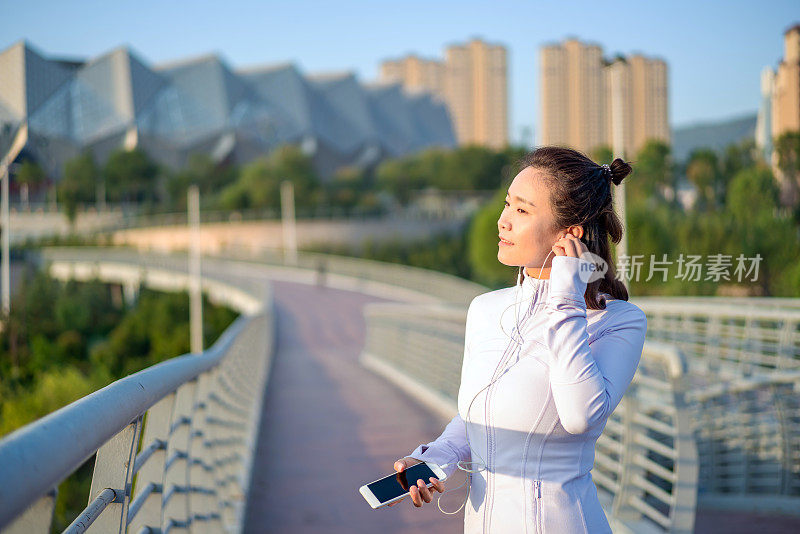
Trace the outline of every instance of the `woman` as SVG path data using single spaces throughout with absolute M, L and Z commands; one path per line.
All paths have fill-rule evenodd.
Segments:
M 458 468 L 470 473 L 470 486 L 464 520 L 466 533 L 596 533 L 611 532 L 591 476 L 595 442 L 634 376 L 642 352 L 647 324 L 644 312 L 629 302 L 625 286 L 616 277 L 608 240 L 619 243 L 623 228 L 612 206 L 612 188 L 631 172 L 631 166 L 618 158 L 609 165 L 598 165 L 576 150 L 544 146 L 528 154 L 508 190 L 504 208 L 498 221 L 498 260 L 505 265 L 521 267 L 518 285 L 478 295 L 470 304 L 467 315 L 464 353 L 457 413 L 439 438 L 418 448 L 394 465 L 398 472 L 422 460 L 439 464 L 449 476 Z M 432 501 L 432 491 L 444 492 L 444 482 L 434 479 L 431 491 L 421 479 L 409 492 L 416 508 Z

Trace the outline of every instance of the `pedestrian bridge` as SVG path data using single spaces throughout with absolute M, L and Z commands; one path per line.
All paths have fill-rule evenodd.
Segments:
M 395 459 L 439 434 L 456 409 L 467 303 L 486 288 L 440 273 L 370 261 L 301 253 L 296 264 L 288 265 L 278 256 L 233 251 L 203 258 L 203 288 L 211 299 L 236 309 L 241 315 L 214 345 L 199 355 L 182 355 L 122 379 L 0 440 L 0 529 L 4 532 L 49 532 L 58 483 L 97 452 L 88 506 L 69 528 L 68 532 L 317 532 L 404 531 L 418 527 L 461 533 L 464 517 L 441 515 L 435 506 L 370 509 L 358 492 L 359 486 L 389 471 Z M 749 526 L 789 532 L 800 527 L 800 473 L 800 299 L 634 298 L 648 316 L 648 337 L 635 379 L 597 443 L 593 477 L 615 532 L 720 532 Z M 98 279 L 124 286 L 126 298 L 135 298 L 140 285 L 177 291 L 189 287 L 186 256 L 147 254 L 121 249 L 43 249 L 41 266 L 62 279 Z M 457 509 L 465 488 L 442 498 L 443 509 Z M 457 472 L 450 488 L 461 483 Z

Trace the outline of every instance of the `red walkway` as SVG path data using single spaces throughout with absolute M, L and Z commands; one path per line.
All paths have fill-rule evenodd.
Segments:
M 364 344 L 365 327 L 362 307 L 380 299 L 356 293 L 275 281 L 278 345 L 267 390 L 245 523 L 246 533 L 343 533 L 376 532 L 390 534 L 425 528 L 443 534 L 463 532 L 463 510 L 457 515 L 447 516 L 438 511 L 435 500 L 417 509 L 407 500 L 394 507 L 372 510 L 358 491 L 361 485 L 391 472 L 395 460 L 440 434 L 445 424 L 397 389 L 361 366 L 357 361 Z M 464 496 L 465 487 L 442 498 L 442 506 L 447 510 L 456 510 Z M 463 481 L 460 475 L 455 475 L 456 487 Z

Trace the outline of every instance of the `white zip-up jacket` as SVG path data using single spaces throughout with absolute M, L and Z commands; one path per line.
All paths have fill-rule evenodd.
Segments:
M 486 469 L 473 474 L 464 519 L 465 533 L 590 534 L 611 532 L 591 476 L 596 441 L 634 376 L 642 353 L 647 325 L 645 314 L 635 304 L 600 293 L 606 300 L 606 310 L 587 310 L 584 295 L 587 283 L 578 275 L 582 259 L 569 256 L 553 257 L 550 280 L 523 275 L 519 312 L 521 345 L 512 343 L 500 326 L 510 335 L 514 328 L 515 286 L 489 292 L 475 297 L 468 308 L 461 380 L 458 396 L 458 413 L 435 441 L 417 447 L 409 456 L 443 465 L 448 477 L 455 472 L 459 461 L 485 462 Z M 502 376 L 489 387 L 480 392 L 497 374 Z M 466 467 L 479 468 L 477 463 Z

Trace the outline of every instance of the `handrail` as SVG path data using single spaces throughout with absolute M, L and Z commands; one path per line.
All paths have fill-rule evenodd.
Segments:
M 170 359 L 123 378 L 13 432 L 0 441 L 0 481 L 25 481 L 25 484 L 0 484 L 0 526 L 4 526 L 30 503 L 51 488 L 54 481 L 63 480 L 123 428 L 135 420 L 164 396 L 218 364 L 250 318 L 244 316 L 237 319 L 211 348 L 199 356 L 190 354 Z M 65 448 L 66 443 L 75 444 Z
M 688 354 L 690 365 L 697 376 L 711 375 L 716 382 L 721 377 L 728 380 L 749 376 L 773 376 L 791 370 L 800 370 L 800 307 L 778 303 L 772 306 L 763 303 L 763 299 L 747 304 L 743 302 L 734 306 L 704 302 L 688 301 L 684 303 L 651 297 L 637 300 L 648 319 L 648 339 L 675 344 Z
M 239 280 L 240 287 L 251 294 L 246 299 L 231 282 L 210 279 L 207 286 L 224 293 L 243 312 L 209 349 L 199 355 L 191 354 L 175 357 L 123 378 L 68 405 L 0 439 L 0 530 L 32 532 L 48 532 L 54 506 L 54 488 L 96 451 L 97 455 L 88 506 L 67 531 L 134 532 L 147 528 L 156 531 L 196 521 L 213 521 L 222 529 L 240 530 L 257 425 L 274 339 L 272 297 L 259 282 L 261 305 L 257 311 L 252 303 L 257 293 L 251 280 Z M 180 272 L 167 262 L 156 270 L 143 261 L 131 264 L 146 283 L 148 269 L 162 277 L 173 267 L 170 280 L 180 288 Z M 74 258 L 74 265 L 86 265 L 86 259 Z M 143 448 L 137 454 L 141 437 Z M 56 263 L 70 263 L 63 258 Z
M 228 247 L 223 254 L 205 256 L 204 265 L 212 262 L 237 260 L 242 263 L 248 263 L 275 268 L 289 268 L 295 277 L 298 273 L 306 273 L 312 276 L 325 276 L 330 282 L 344 278 L 358 281 L 359 289 L 368 289 L 367 284 L 372 283 L 378 291 L 406 293 L 414 302 L 426 301 L 430 303 L 451 302 L 466 304 L 475 296 L 489 289 L 483 286 L 446 273 L 393 263 L 327 254 L 299 251 L 296 264 L 288 264 L 279 251 L 255 251 L 242 247 Z M 156 254 L 115 247 L 48 247 L 41 252 L 42 259 L 50 261 L 90 261 L 139 263 L 173 269 L 186 269 L 186 254 Z

